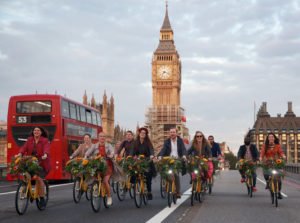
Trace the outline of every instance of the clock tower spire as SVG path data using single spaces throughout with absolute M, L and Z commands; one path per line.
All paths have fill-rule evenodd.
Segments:
M 164 140 L 168 135 L 169 128 L 175 128 L 178 130 L 178 134 L 184 137 L 189 133 L 183 123 L 184 111 L 180 104 L 181 102 L 180 98 L 181 88 L 181 62 L 179 54 L 176 49 L 174 42 L 174 35 L 169 18 L 168 5 L 167 0 L 164 19 L 160 31 L 158 47 L 156 49 L 153 54 L 152 61 L 152 107 L 149 108 L 147 115 L 147 124 L 150 130 L 150 136 L 155 148 L 156 149 L 160 149 Z

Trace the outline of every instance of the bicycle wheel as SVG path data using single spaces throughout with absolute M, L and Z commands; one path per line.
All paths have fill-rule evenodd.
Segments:
M 169 207 L 171 207 L 171 206 L 173 200 L 172 187 L 172 182 L 168 181 L 166 182 L 167 186 L 166 189 L 167 187 L 167 202 Z
M 142 199 L 141 188 L 140 182 L 137 180 L 134 184 L 134 201 L 137 208 L 140 208 L 142 203 Z
M 269 187 L 270 191 L 271 199 L 272 204 L 274 204 L 275 199 L 274 195 L 275 197 L 274 189 L 273 184 L 274 186 L 273 180 L 270 180 L 269 185 L 270 183 Z
M 83 193 L 82 189 L 80 188 L 80 184 L 81 178 L 79 177 L 77 177 L 74 182 L 73 187 L 73 199 L 75 203 L 79 203 L 82 195 Z
M 213 182 L 213 177 L 212 175 L 210 179 L 209 177 L 208 190 L 209 194 L 213 193 L 212 192 Z
M 87 190 L 85 193 L 85 196 L 88 202 L 89 201 L 91 200 L 91 187 L 92 186 L 88 185 Z
M 279 189 L 278 184 L 278 180 L 276 180 L 275 185 L 275 194 L 274 192 L 275 196 L 274 195 L 275 202 L 275 207 L 278 207 L 278 197 Z
M 112 184 L 113 192 L 116 193 L 117 193 L 117 182 L 112 181 L 111 186 Z
M 143 201 L 144 205 L 147 205 L 148 203 L 148 193 L 147 188 L 145 184 L 145 182 L 142 183 L 141 191 L 143 195 Z
M 135 198 L 134 197 L 134 184 L 130 184 L 129 194 L 131 199 Z
M 100 192 L 102 199 L 103 197 L 103 203 L 105 208 L 107 209 L 111 206 L 109 204 L 108 206 L 107 199 L 108 197 L 105 186 L 106 185 L 102 184 L 101 189 L 101 194 Z
M 123 201 L 125 199 L 126 193 L 126 182 L 118 182 L 117 185 L 117 196 L 119 200 L 119 201 Z
M 195 205 L 194 204 L 195 192 L 196 185 L 195 187 L 195 181 L 193 181 L 192 184 L 191 198 L 191 206 Z
M 166 196 L 166 179 L 165 179 L 161 177 L 160 184 L 160 193 L 162 198 L 165 198 Z
M 37 207 L 40 211 L 45 210 L 48 202 L 49 196 L 49 186 L 48 182 L 44 180 L 45 187 L 44 188 L 44 192 L 45 196 L 44 197 L 44 206 L 42 203 L 41 205 L 40 198 L 36 199 L 36 203 Z
M 172 184 L 172 186 L 173 184 L 172 189 L 173 203 L 176 204 L 177 200 L 177 196 L 176 189 L 175 181 L 173 181 Z
M 101 193 L 99 193 L 99 182 L 95 181 L 95 183 L 94 181 L 91 187 L 91 205 L 94 212 L 99 212 L 99 211 L 101 207 Z
M 24 182 L 20 182 L 17 189 L 15 199 L 15 204 L 16 210 L 19 215 L 23 215 L 26 211 L 28 206 L 29 197 L 27 193 L 26 192 L 27 188 L 27 184 Z
M 251 199 L 253 195 L 253 181 L 252 177 L 249 177 L 248 180 L 247 184 L 248 190 L 249 191 L 248 194 Z

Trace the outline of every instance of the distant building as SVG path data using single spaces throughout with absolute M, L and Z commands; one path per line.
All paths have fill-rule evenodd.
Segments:
M 288 163 L 300 163 L 300 117 L 296 117 L 292 109 L 292 102 L 288 102 L 288 109 L 284 116 L 279 115 L 278 113 L 277 117 L 271 117 L 267 110 L 267 103 L 263 102 L 257 114 L 257 118 L 252 129 L 250 130 L 251 138 L 252 142 L 256 144 L 260 149 L 265 141 L 266 137 L 269 132 L 273 132 L 277 136 L 279 137 L 282 148 L 287 157 Z
M 102 104 L 100 103 L 96 103 L 94 96 L 93 94 L 90 102 L 88 102 L 88 98 L 86 92 L 86 90 L 83 97 L 83 104 L 88 105 L 92 107 L 97 108 L 100 112 L 101 113 L 102 127 L 104 132 L 107 136 L 108 141 L 112 142 L 114 139 L 114 134 L 115 136 L 114 130 L 115 126 L 114 125 L 114 108 L 115 110 L 114 103 L 114 98 L 112 95 L 108 102 L 108 100 L 106 94 L 106 92 L 104 92 Z

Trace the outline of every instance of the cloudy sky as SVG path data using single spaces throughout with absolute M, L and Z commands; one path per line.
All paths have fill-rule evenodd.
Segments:
M 165 13 L 165 0 L 159 0 L 50 0 L 0 0 L 0 120 L 6 120 L 8 100 L 11 95 L 38 93 L 58 93 L 80 102 L 85 89 L 90 99 L 93 92 L 97 101 L 101 100 L 104 90 L 115 97 L 116 110 L 115 119 L 123 128 L 134 129 L 138 123 L 142 126 L 145 120 L 145 110 L 152 104 L 151 75 L 151 59 L 159 41 L 159 32 Z M 294 113 L 300 117 L 300 21 L 300 0 L 218 0 L 169 0 L 169 18 L 174 32 L 175 44 L 182 61 L 182 106 L 186 109 L 187 123 L 191 134 L 200 129 L 207 135 L 212 133 L 217 141 L 226 141 L 234 152 L 243 141 L 243 136 L 254 121 L 254 102 L 257 108 L 266 100 L 269 113 L 274 117 L 279 113 L 284 114 L 287 109 L 287 102 L 292 100 Z

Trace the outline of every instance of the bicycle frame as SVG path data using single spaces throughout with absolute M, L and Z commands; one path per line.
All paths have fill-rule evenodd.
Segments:
M 269 180 L 269 187 L 271 198 L 272 204 L 276 205 L 274 206 L 277 207 L 278 207 L 278 200 L 279 188 L 279 184 L 281 181 L 281 177 L 280 172 L 276 169 L 271 169 L 271 174 Z

